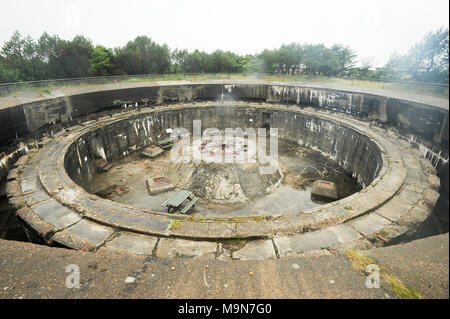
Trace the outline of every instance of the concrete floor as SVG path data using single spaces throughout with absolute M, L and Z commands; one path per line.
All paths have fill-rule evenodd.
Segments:
M 300 147 L 297 143 L 285 140 L 279 140 L 279 165 L 284 176 L 281 185 L 271 192 L 261 197 L 241 203 L 227 204 L 210 203 L 201 199 L 194 208 L 189 211 L 189 215 L 198 216 L 218 217 L 243 216 L 276 215 L 300 211 L 312 208 L 324 203 L 311 199 L 311 189 L 313 181 L 320 179 L 331 181 L 336 183 L 338 190 L 338 199 L 344 198 L 361 189 L 353 178 L 346 174 L 335 162 L 315 151 Z M 178 188 L 172 191 L 168 191 L 152 196 L 148 194 L 145 182 L 148 177 L 167 176 L 168 164 L 170 160 L 170 150 L 153 159 L 148 158 L 137 152 L 123 159 L 113 163 L 113 167 L 109 171 L 97 174 L 90 184 L 89 192 L 94 193 L 107 189 L 101 196 L 117 202 L 155 211 L 167 212 L 166 207 L 161 207 L 161 203 L 177 192 Z M 190 189 L 195 193 L 196 189 Z
M 346 256 L 339 253 L 334 255 L 287 258 L 274 260 L 234 261 L 224 261 L 198 258 L 192 259 L 181 258 L 165 259 L 104 251 L 93 253 L 56 248 L 14 241 L 0 240 L 0 299 L 21 298 L 199 298 L 203 299 L 220 298 L 371 298 L 379 299 L 399 298 L 382 283 L 381 288 L 367 288 L 365 284 L 366 276 L 354 270 Z M 393 247 L 378 248 L 365 252 L 381 265 L 389 268 L 408 286 L 414 288 L 427 298 L 448 298 L 448 233 L 418 240 Z M 70 288 L 66 287 L 66 280 L 72 271 L 66 272 L 67 265 L 77 265 L 80 272 L 80 288 Z

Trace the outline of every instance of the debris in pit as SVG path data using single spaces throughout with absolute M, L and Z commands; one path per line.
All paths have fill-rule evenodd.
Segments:
M 150 158 L 154 158 L 163 153 L 164 151 L 164 149 L 155 145 L 151 145 L 151 146 L 144 149 L 141 153 L 143 155 Z
M 108 199 L 114 197 L 112 196 L 117 195 L 121 196 L 129 191 L 129 188 L 126 186 L 115 185 L 117 184 L 109 186 L 108 187 L 99 191 L 94 193 L 96 195 L 102 198 Z

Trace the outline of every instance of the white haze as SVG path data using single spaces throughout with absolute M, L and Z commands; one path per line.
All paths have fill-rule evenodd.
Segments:
M 278 1 L 210 0 L 176 0 L 145 1 L 131 0 L 123 1 L 89 0 L 73 1 L 47 0 L 35 1 L 15 0 L 2 2 L 0 16 L 0 46 L 9 39 L 12 33 L 17 30 L 36 39 L 45 31 L 51 34 L 56 34 L 65 39 L 69 39 L 78 34 L 84 35 L 97 44 L 113 47 L 121 46 L 138 35 L 147 35 L 160 44 L 166 43 L 172 49 L 178 48 L 192 50 L 197 49 L 211 52 L 217 49 L 227 50 L 242 54 L 253 54 L 261 52 L 264 48 L 273 49 L 284 43 L 323 43 L 328 46 L 335 43 L 348 45 L 355 50 L 359 57 L 371 57 L 375 67 L 384 65 L 393 51 L 403 54 L 427 32 L 436 30 L 443 25 L 448 28 L 449 20 L 449 0 L 338 0 Z

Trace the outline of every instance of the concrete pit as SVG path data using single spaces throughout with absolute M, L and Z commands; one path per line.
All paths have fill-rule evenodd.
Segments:
M 339 186 L 339 199 L 346 197 L 361 189 L 356 180 L 335 162 L 319 152 L 301 146 L 296 142 L 282 139 L 278 141 L 278 168 L 271 174 L 260 174 L 259 162 L 230 163 L 226 164 L 216 163 L 179 163 L 171 161 L 171 150 L 154 159 L 144 157 L 138 151 L 114 162 L 112 168 L 107 172 L 95 174 L 87 187 L 87 191 L 121 203 L 159 212 L 167 212 L 167 208 L 161 207 L 161 203 L 181 189 L 188 189 L 202 199 L 188 214 L 192 216 L 206 216 L 215 217 L 275 215 L 308 209 L 329 202 L 324 199 L 311 200 L 311 188 L 314 181 L 321 178 L 335 181 Z M 148 196 L 145 186 L 146 178 L 168 177 L 177 189 L 159 193 L 154 196 Z
M 313 251 L 328 254 L 334 249 L 365 248 L 382 245 L 417 231 L 422 223 L 430 216 L 439 197 L 440 182 L 436 171 L 447 165 L 448 154 L 434 152 L 425 142 L 426 128 L 417 138 L 406 135 L 416 130 L 415 123 L 410 123 L 409 133 L 390 129 L 372 118 L 391 114 L 384 101 L 370 96 L 360 97 L 357 112 L 350 99 L 350 112 L 339 111 L 343 106 L 335 92 L 304 103 L 306 89 L 281 88 L 273 85 L 203 84 L 204 96 L 217 91 L 229 93 L 207 101 L 198 97 L 202 89 L 183 85 L 161 86 L 156 96 L 153 86 L 148 94 L 158 97 L 156 106 L 102 112 L 98 105 L 90 110 L 98 115 L 91 121 L 79 114 L 79 125 L 71 122 L 43 139 L 26 149 L 18 161 L 9 168 L 5 193 L 29 239 L 41 243 L 88 251 L 119 250 L 163 258 L 178 257 L 228 259 L 268 259 L 307 254 Z M 204 162 L 176 162 L 170 149 L 153 158 L 141 155 L 142 150 L 166 138 L 177 128 L 183 128 L 190 149 L 217 159 L 229 159 L 230 163 Z M 169 213 L 160 204 L 180 189 L 190 189 L 201 200 L 187 214 Z M 212 140 L 207 133 L 212 127 L 222 134 L 229 128 L 253 129 L 266 128 L 266 134 L 255 142 L 234 132 L 231 140 Z M 311 186 L 315 180 L 325 180 L 337 184 L 337 200 L 324 202 L 311 199 Z M 161 181 L 165 178 L 169 180 L 176 189 L 148 195 L 146 180 Z M 276 127 L 278 149 L 276 161 L 270 155 L 270 135 Z M 104 105 L 93 94 L 74 97 L 71 105 L 73 113 L 76 100 Z M 448 139 L 438 127 L 434 136 L 434 145 L 445 144 Z M 142 92 L 124 90 L 129 97 L 143 101 Z M 195 121 L 201 121 L 200 135 L 205 139 L 196 141 Z M 245 154 L 246 162 L 235 162 L 237 154 Z M 370 113 L 378 100 L 384 106 L 376 108 L 378 113 Z M 30 130 L 40 125 L 37 117 Z M 367 107 L 372 119 L 363 115 Z M 263 168 L 270 168 L 269 173 L 261 174 Z M 433 153 L 432 163 L 425 157 Z M 258 156 L 261 148 L 265 156 Z

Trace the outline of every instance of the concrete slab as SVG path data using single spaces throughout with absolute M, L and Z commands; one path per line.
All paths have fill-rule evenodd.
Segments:
M 381 207 L 376 210 L 377 213 L 388 219 L 393 221 L 397 221 L 402 215 L 408 212 L 408 211 L 413 205 L 404 201 L 398 197 L 394 196 L 389 202 L 385 204 Z
M 20 181 L 20 188 L 22 193 L 24 194 L 29 193 L 37 189 L 37 178 L 33 178 L 31 179 L 27 179 Z
M 276 255 L 273 244 L 272 240 L 263 240 L 259 241 L 253 241 L 249 242 L 241 249 L 233 252 L 233 258 L 241 260 L 258 259 L 275 259 Z
M 50 196 L 43 190 L 39 190 L 39 189 L 34 192 L 27 195 L 24 195 L 23 197 L 26 203 L 30 206 L 42 201 L 50 199 Z
M 217 250 L 217 243 L 213 242 L 181 240 L 182 239 L 173 239 L 163 238 L 159 241 L 156 252 L 156 256 L 162 258 L 171 258 L 175 257 L 194 258 L 202 256 L 208 256 L 214 260 L 214 254 Z
M 151 146 L 144 149 L 141 153 L 141 154 L 150 158 L 154 158 L 159 155 L 163 153 L 164 151 L 165 150 L 157 146 L 153 145 L 151 145 Z
M 341 225 L 329 227 L 327 229 L 333 232 L 337 237 L 341 243 L 345 243 L 349 242 L 362 238 L 362 235 L 359 233 L 357 231 L 347 224 L 341 224 Z
M 158 238 L 156 237 L 142 235 L 129 233 L 121 233 L 121 234 L 105 244 L 105 247 L 140 255 L 151 255 L 154 248 L 157 242 Z
M 67 244 L 67 241 L 64 240 L 64 237 L 75 237 L 75 239 L 84 242 L 92 243 L 96 247 L 103 243 L 113 232 L 113 230 L 109 228 L 84 220 L 80 220 L 79 222 L 61 232 L 56 233 L 53 238 L 54 240 L 63 244 Z M 73 247 L 76 249 L 81 249 L 81 247 Z
M 350 222 L 351 225 L 355 228 L 361 233 L 367 236 L 379 231 L 380 230 L 391 223 L 389 220 L 375 213 L 371 213 L 369 214 L 358 218 Z
M 31 207 L 34 212 L 38 215 L 44 220 L 55 226 L 55 229 L 61 229 L 69 226 L 81 220 L 81 217 L 67 208 L 63 206 L 56 201 L 52 199 L 38 204 Z
M 167 177 L 157 177 L 155 178 L 150 178 L 146 179 L 146 185 L 148 194 L 152 196 L 160 193 L 170 191 L 174 189 L 175 187 Z
M 332 182 L 322 180 L 318 180 L 313 183 L 311 192 L 311 196 L 314 197 L 320 198 L 333 199 L 333 200 L 337 199 L 337 191 L 336 184 Z
M 94 253 L 55 248 L 21 242 L 0 240 L 0 270 L 0 299 L 31 298 L 167 298 L 175 299 L 180 298 L 296 298 L 390 298 L 383 289 L 367 289 L 364 275 L 354 271 L 348 259 L 344 256 L 322 256 L 310 258 L 291 258 L 282 260 L 232 261 L 214 260 L 198 258 L 192 259 L 160 259 L 143 256 L 132 256 L 128 254 L 105 250 Z M 67 288 L 65 284 L 68 274 L 66 270 L 68 264 L 78 265 L 80 272 L 80 289 Z M 127 283 L 125 279 L 131 276 L 135 279 L 133 283 Z M 167 307 L 167 311 L 177 310 Z
M 290 237 L 275 237 L 274 241 L 279 253 L 279 256 L 282 257 L 303 253 L 307 251 L 328 248 L 339 245 L 341 243 L 335 233 L 327 229 L 322 230 L 314 231 L 313 232 L 301 234 Z

